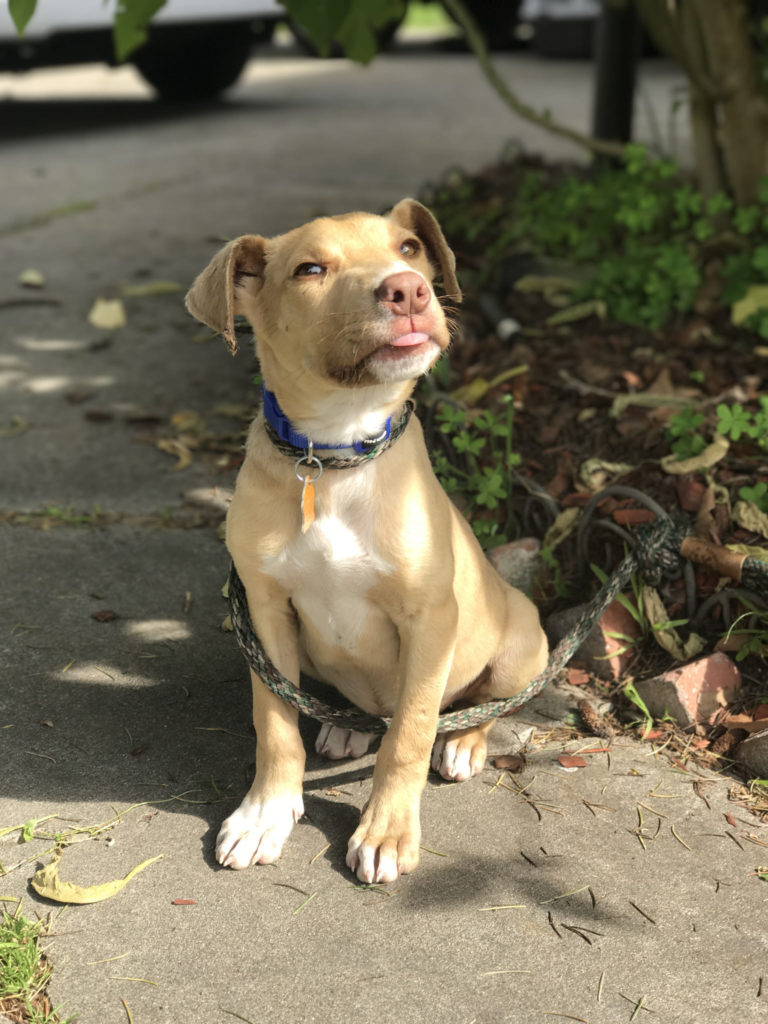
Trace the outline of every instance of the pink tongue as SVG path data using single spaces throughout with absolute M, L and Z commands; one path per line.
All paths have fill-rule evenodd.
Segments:
M 423 343 L 429 340 L 429 335 L 419 332 L 411 332 L 398 337 L 391 341 L 391 345 L 397 347 L 412 347 Z

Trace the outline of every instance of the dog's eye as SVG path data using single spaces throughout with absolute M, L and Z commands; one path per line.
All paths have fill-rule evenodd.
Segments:
M 401 244 L 400 249 L 401 256 L 412 257 L 418 254 L 420 250 L 420 243 L 414 239 L 408 239 Z
M 326 273 L 326 268 L 320 264 L 311 262 L 306 262 L 299 265 L 294 272 L 294 277 L 302 277 L 321 276 Z

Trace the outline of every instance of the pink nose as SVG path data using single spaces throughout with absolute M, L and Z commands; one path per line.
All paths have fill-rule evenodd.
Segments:
M 431 296 L 430 288 L 421 276 L 412 271 L 404 271 L 387 276 L 376 289 L 374 294 L 379 303 L 400 316 L 411 316 L 423 312 L 430 302 Z

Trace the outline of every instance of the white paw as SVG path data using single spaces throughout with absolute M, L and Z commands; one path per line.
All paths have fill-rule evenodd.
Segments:
M 280 856 L 284 844 L 294 824 L 304 813 L 302 797 L 299 793 L 280 796 L 261 803 L 246 796 L 238 809 L 223 822 L 217 838 L 216 859 L 221 865 L 235 869 L 243 869 L 255 864 L 270 864 Z
M 318 735 L 315 745 L 316 752 L 328 758 L 336 760 L 348 757 L 356 758 L 365 754 L 374 735 L 341 728 L 330 724 L 323 724 Z
M 367 883 L 387 883 L 395 881 L 399 875 L 397 849 L 387 849 L 356 840 L 354 835 L 349 842 L 346 860 L 348 866 L 357 876 L 360 881 Z
M 451 781 L 465 781 L 481 771 L 484 765 L 486 748 L 484 739 L 479 745 L 468 741 L 468 735 L 460 733 L 438 734 L 433 748 L 431 766 L 445 779 Z

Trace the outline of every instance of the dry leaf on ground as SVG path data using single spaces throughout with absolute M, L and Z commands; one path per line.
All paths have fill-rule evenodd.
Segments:
M 94 303 L 88 315 L 88 320 L 91 325 L 99 329 L 112 330 L 124 327 L 126 323 L 125 310 L 121 299 L 109 299 L 97 298 Z
M 160 859 L 162 855 L 155 856 L 144 861 L 129 871 L 123 878 L 88 886 L 81 886 L 74 883 L 63 881 L 59 878 L 58 870 L 63 851 L 57 850 L 49 864 L 39 870 L 31 879 L 31 885 L 39 895 L 57 902 L 76 904 L 87 904 L 103 901 L 117 894 L 137 874 L 152 863 Z

